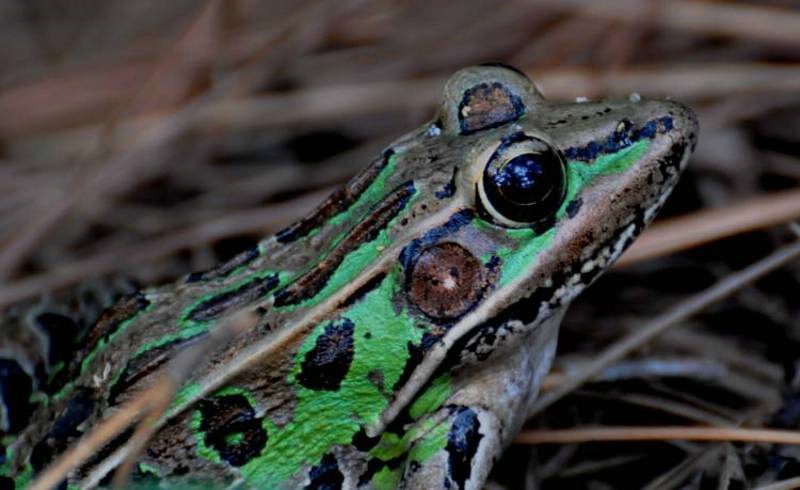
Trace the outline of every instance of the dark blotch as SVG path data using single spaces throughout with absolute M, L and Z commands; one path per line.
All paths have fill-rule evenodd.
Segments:
M 323 457 L 320 463 L 311 469 L 309 473 L 310 482 L 306 488 L 317 490 L 338 490 L 342 488 L 344 481 L 344 476 L 339 467 L 335 456 L 330 453 L 326 453 Z
M 187 318 L 200 322 L 209 321 L 218 318 L 228 311 L 239 306 L 252 302 L 266 295 L 278 285 L 279 281 L 277 274 L 271 274 L 264 277 L 257 277 L 245 283 L 233 290 L 224 292 L 216 296 L 204 301 L 194 308 L 187 314 Z
M 51 463 L 53 459 L 67 448 L 71 440 L 81 435 L 78 426 L 90 417 L 94 409 L 95 404 L 93 391 L 85 387 L 77 388 L 75 395 L 67 403 L 61 415 L 53 424 L 47 436 L 34 446 L 30 458 L 30 463 L 36 473 Z
M 302 370 L 297 376 L 298 382 L 305 387 L 311 389 L 333 391 L 338 390 L 342 381 L 346 376 L 353 359 L 353 336 L 355 325 L 350 319 L 344 318 L 327 325 L 323 334 L 317 337 L 315 345 L 306 355 L 302 363 Z
M 443 199 L 451 197 L 455 194 L 456 188 L 455 181 L 458 167 L 454 167 L 452 175 L 449 181 L 439 190 L 435 192 L 435 196 L 439 199 Z
M 354 434 L 352 438 L 351 443 L 356 449 L 363 452 L 367 452 L 374 448 L 380 442 L 381 436 L 377 436 L 373 437 L 368 436 L 364 427 L 361 427 L 359 431 Z
M 441 338 L 442 334 L 425 333 L 419 345 L 411 342 L 407 343 L 408 355 L 404 368 L 393 387 L 393 391 L 397 391 L 408 382 L 414 370 L 422 361 L 426 352 Z
M 568 218 L 573 218 L 577 215 L 580 210 L 582 206 L 583 202 L 581 198 L 576 199 L 571 201 L 567 206 L 566 210 Z
M 17 432 L 25 427 L 35 407 L 29 402 L 33 388 L 33 381 L 15 360 L 5 359 L 0 359 L 0 401 L 4 406 L 7 419 L 7 427 L 2 428 L 4 432 L 12 434 Z
M 50 340 L 49 345 L 48 360 L 51 365 L 67 360 L 73 352 L 75 341 L 79 333 L 79 326 L 72 318 L 58 313 L 50 312 L 44 312 L 36 316 L 34 320 L 38 328 L 46 334 Z
M 458 116 L 461 134 L 468 134 L 482 130 L 501 126 L 517 119 L 525 113 L 525 107 L 523 101 L 503 84 L 498 82 L 479 84 L 465 91 L 458 108 Z
M 483 436 L 480 432 L 480 423 L 477 413 L 469 407 L 449 407 L 454 414 L 453 422 L 448 437 L 448 442 L 445 448 L 448 454 L 448 471 L 450 480 L 456 484 L 456 488 L 465 488 L 465 485 L 471 474 L 471 464 Z
M 221 459 L 236 467 L 242 466 L 253 458 L 258 456 L 266 445 L 268 439 L 266 431 L 262 427 L 262 418 L 255 417 L 255 411 L 245 396 L 240 394 L 233 394 L 203 399 L 198 404 L 198 409 L 201 414 L 200 430 L 204 433 L 205 444 L 217 451 Z

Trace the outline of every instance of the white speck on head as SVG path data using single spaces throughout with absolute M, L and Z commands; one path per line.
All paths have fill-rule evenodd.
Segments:
M 632 103 L 639 103 L 641 100 L 641 96 L 640 94 L 636 92 L 632 92 L 629 96 L 629 101 Z
M 428 128 L 427 132 L 428 136 L 433 136 L 431 137 L 439 136 L 441 133 L 441 129 L 435 124 L 433 124 Z
M 585 103 L 589 101 L 589 98 L 585 96 L 577 96 L 575 100 L 576 103 Z

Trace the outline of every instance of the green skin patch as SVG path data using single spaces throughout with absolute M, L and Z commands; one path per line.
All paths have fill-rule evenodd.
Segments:
M 295 359 L 295 366 L 288 378 L 298 398 L 292 421 L 281 428 L 266 418 L 262 424 L 268 435 L 268 441 L 262 455 L 253 459 L 240 468 L 242 475 L 250 484 L 269 487 L 281 484 L 305 467 L 310 467 L 318 463 L 326 452 L 335 445 L 348 445 L 360 427 L 376 423 L 380 414 L 389 402 L 391 394 L 388 387 L 393 386 L 400 377 L 409 354 L 408 343 L 418 343 L 428 325 L 415 323 L 406 311 L 396 312 L 391 300 L 402 288 L 402 275 L 398 265 L 377 287 L 340 315 L 353 321 L 353 359 L 345 377 L 337 391 L 313 390 L 298 384 L 296 378 L 301 371 L 305 356 L 315 345 L 318 337 L 324 333 L 327 323 L 318 325 L 303 343 Z M 214 451 L 198 445 L 198 455 L 218 463 L 219 457 Z M 380 386 L 371 380 L 375 366 L 381 366 L 382 382 Z M 199 431 L 200 419 L 193 421 L 194 430 Z M 443 392 L 442 386 L 437 386 L 437 391 Z

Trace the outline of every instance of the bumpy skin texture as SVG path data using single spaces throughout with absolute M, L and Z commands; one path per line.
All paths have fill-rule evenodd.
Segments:
M 554 354 L 559 322 L 568 303 L 614 261 L 656 213 L 677 180 L 695 143 L 697 125 L 693 112 L 676 102 L 654 101 L 559 104 L 546 102 L 527 78 L 513 70 L 495 65 L 460 70 L 446 85 L 436 120 L 394 142 L 376 161 L 308 217 L 219 268 L 189 277 L 181 283 L 137 293 L 107 312 L 89 332 L 82 349 L 64 369 L 69 382 L 34 414 L 30 424 L 9 449 L 4 471 L 22 485 L 111 410 L 140 392 L 172 356 L 201 340 L 223 316 L 241 308 L 259 309 L 261 324 L 215 353 L 181 392 L 170 417 L 146 449 L 135 478 L 234 483 L 263 488 L 395 488 L 481 488 L 493 464 L 521 426 Z M 509 228 L 480 197 L 481 173 L 496 150 L 531 136 L 547 142 L 564 156 L 566 175 L 565 197 L 551 216 L 527 226 Z M 105 475 L 98 462 L 124 444 L 124 434 L 70 478 L 99 482 Z

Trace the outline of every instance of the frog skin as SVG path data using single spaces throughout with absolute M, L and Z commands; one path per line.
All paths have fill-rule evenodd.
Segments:
M 135 481 L 189 482 L 261 488 L 482 488 L 494 463 L 520 430 L 554 355 L 559 323 L 569 303 L 615 261 L 659 210 L 685 166 L 696 141 L 697 121 L 691 110 L 676 102 L 639 99 L 574 103 L 548 103 L 523 74 L 505 66 L 489 65 L 462 69 L 448 80 L 435 120 L 395 141 L 368 167 L 305 218 L 222 265 L 179 282 L 130 295 L 105 312 L 86 335 L 78 352 L 54 378 L 61 380 L 8 447 L 3 472 L 21 488 L 97 422 L 150 385 L 168 360 L 206 338 L 210 329 L 236 310 L 257 311 L 259 324 L 216 351 L 179 392 L 169 416 L 147 446 L 134 473 Z M 104 484 L 109 468 L 97 463 L 124 445 L 129 429 L 69 476 L 69 484 Z

